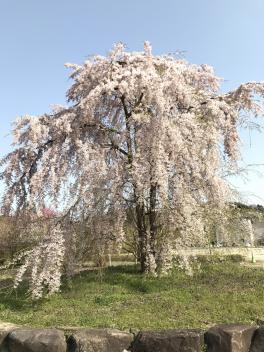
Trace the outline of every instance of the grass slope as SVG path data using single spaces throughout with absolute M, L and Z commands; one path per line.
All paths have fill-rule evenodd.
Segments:
M 75 277 L 70 288 L 64 287 L 62 293 L 33 304 L 26 296 L 22 289 L 18 292 L 0 290 L 0 320 L 12 323 L 41 327 L 79 326 L 88 327 L 107 327 L 123 329 L 150 329 L 207 327 L 216 323 L 233 322 L 239 322 L 248 323 L 264 317 L 264 294 L 263 285 L 264 271 L 259 268 L 247 268 L 231 262 L 229 263 L 203 263 L 199 272 L 192 277 L 187 276 L 181 271 L 175 269 L 170 276 L 162 278 L 146 278 L 139 274 L 135 266 L 122 266 L 109 268 L 104 272 L 102 278 L 97 271 L 83 273 Z

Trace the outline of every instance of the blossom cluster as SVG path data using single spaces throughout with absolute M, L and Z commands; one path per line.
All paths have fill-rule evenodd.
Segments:
M 29 277 L 31 294 L 34 299 L 38 299 L 42 297 L 44 293 L 52 294 L 60 291 L 62 268 L 64 262 L 65 250 L 64 242 L 65 243 L 63 232 L 57 224 L 45 237 L 44 237 L 40 243 L 31 250 L 30 250 L 22 254 L 25 259 L 24 262 L 20 267 L 15 278 L 14 287 L 16 288 L 28 272 Z

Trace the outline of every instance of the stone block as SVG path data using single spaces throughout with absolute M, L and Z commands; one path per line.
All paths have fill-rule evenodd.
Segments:
M 207 346 L 208 352 L 248 352 L 250 347 L 253 335 L 256 329 L 256 326 L 241 325 L 233 324 L 224 324 L 216 326 L 209 329 L 205 334 L 205 342 Z
M 250 350 L 250 352 L 264 352 L 264 326 L 262 326 L 257 329 L 256 330 L 253 336 L 251 345 Z
M 184 330 L 174 329 L 175 330 L 154 331 L 150 331 L 140 332 L 136 337 L 131 347 L 131 352 L 199 352 L 202 350 L 203 342 L 203 337 L 204 333 L 202 330 L 194 329 L 188 329 Z
M 127 332 L 120 331 L 115 329 L 83 329 L 73 333 L 68 339 L 68 351 L 71 352 L 122 352 L 128 349 L 133 339 L 133 335 Z
M 63 332 L 59 330 L 55 329 L 19 329 L 12 332 L 8 334 L 7 343 L 9 352 L 66 352 L 67 346 L 65 337 Z

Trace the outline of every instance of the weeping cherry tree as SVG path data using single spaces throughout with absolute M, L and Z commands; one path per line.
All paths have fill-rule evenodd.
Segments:
M 249 121 L 251 117 L 263 114 L 261 103 L 256 100 L 264 96 L 264 84 L 253 82 L 242 84 L 235 90 L 221 95 L 219 89 L 221 81 L 209 65 L 194 65 L 171 55 L 153 56 L 150 43 L 145 42 L 143 52 L 127 52 L 123 44 L 117 44 L 107 56 L 94 56 L 81 65 L 66 64 L 72 71 L 71 76 L 73 83 L 67 94 L 69 104 L 65 107 L 57 106 L 52 112 L 38 116 L 23 116 L 16 121 L 13 131 L 14 149 L 2 161 L 3 171 L 1 176 L 6 186 L 2 204 L 3 212 L 7 214 L 33 209 L 38 212 L 47 200 L 61 212 L 60 225 L 56 222 L 57 229 L 50 231 L 49 240 L 57 245 L 39 245 L 35 253 L 28 254 L 27 262 L 20 274 L 31 261 L 33 276 L 38 277 L 38 286 L 51 283 L 49 291 L 53 292 L 58 290 L 63 261 L 68 241 L 63 236 L 63 221 L 70 217 L 76 219 L 83 210 L 94 237 L 101 244 L 115 243 L 121 246 L 124 235 L 124 226 L 130 213 L 137 236 L 140 266 L 143 273 L 154 273 L 167 267 L 171 250 L 192 244 L 206 242 L 206 224 L 209 213 L 221 217 L 221 212 L 230 196 L 229 188 L 222 176 L 222 168 L 235 170 L 239 154 L 239 143 L 238 128 Z M 41 257 L 42 252 L 42 268 L 34 269 L 36 259 Z

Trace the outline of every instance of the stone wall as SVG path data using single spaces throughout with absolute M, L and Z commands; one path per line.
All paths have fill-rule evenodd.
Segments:
M 112 329 L 69 329 L 65 330 L 57 329 L 33 329 L 8 325 L 0 327 L 0 352 L 122 352 L 126 351 L 137 352 L 202 352 L 206 351 L 211 352 L 264 352 L 264 326 L 230 324 L 228 325 L 218 325 L 213 327 L 206 331 L 198 329 L 175 329 L 159 331 L 141 331 L 135 334 Z

